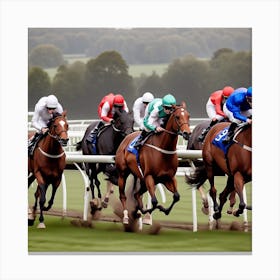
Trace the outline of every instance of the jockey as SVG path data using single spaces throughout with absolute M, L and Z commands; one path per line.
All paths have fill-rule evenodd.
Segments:
M 234 134 L 234 131 L 238 124 L 245 122 L 252 124 L 252 118 L 251 120 L 252 112 L 252 87 L 247 88 L 249 89 L 243 88 L 239 88 L 235 90 L 232 94 L 227 100 L 224 106 L 224 112 L 231 122 L 231 124 L 228 130 L 228 133 L 226 137 L 223 141 L 223 143 L 228 143 L 231 139 Z
M 30 139 L 28 145 L 28 149 L 29 155 L 32 155 L 35 148 L 36 144 L 48 130 L 48 123 L 50 119 L 52 119 L 53 115 L 56 113 L 62 114 L 63 110 L 63 109 L 56 96 L 54 95 L 50 95 L 45 97 L 40 98 L 36 105 L 35 106 L 34 114 L 31 121 L 31 127 L 35 128 L 36 132 L 34 136 Z
M 99 104 L 98 109 L 98 113 L 99 117 L 101 120 L 95 128 L 91 132 L 88 138 L 87 139 L 88 141 L 94 144 L 97 135 L 99 130 L 106 124 L 109 124 L 114 122 L 113 118 L 115 111 L 117 108 L 129 112 L 126 101 L 125 101 L 123 95 L 119 94 L 114 95 L 113 93 L 109 93 L 108 95 L 104 96 Z
M 219 121 L 220 121 L 227 117 L 223 111 L 223 106 L 227 99 L 232 93 L 234 90 L 231 86 L 227 86 L 222 89 L 224 90 L 218 90 L 212 93 L 210 96 L 206 105 L 206 109 L 208 117 L 212 120 L 209 126 L 203 130 L 201 135 L 197 138 L 202 143 L 206 135 L 213 125 L 214 125 Z
M 141 131 L 142 129 L 143 131 L 144 127 L 143 120 L 145 115 L 145 111 L 147 106 L 150 102 L 154 100 L 154 96 L 152 93 L 148 92 L 145 92 L 142 97 L 137 98 L 134 103 L 133 108 L 134 120 L 137 126 L 138 125 Z
M 150 132 L 154 133 L 158 133 L 164 130 L 164 127 L 169 115 L 171 114 L 173 109 L 172 106 L 176 104 L 176 100 L 174 96 L 170 94 L 166 94 L 162 99 L 160 98 L 156 98 L 151 102 L 146 110 L 145 116 L 143 121 L 144 127 L 140 136 L 134 146 L 138 150 L 144 143 L 146 137 Z

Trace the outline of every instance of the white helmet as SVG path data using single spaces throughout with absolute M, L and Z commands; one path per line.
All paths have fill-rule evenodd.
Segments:
M 49 95 L 48 97 L 47 95 L 46 106 L 48 108 L 54 109 L 57 108 L 58 104 L 58 98 L 57 100 L 56 96 L 52 95 Z
M 142 98 L 142 102 L 145 103 L 149 103 L 154 99 L 154 95 L 152 93 L 148 92 L 147 92 L 143 94 Z

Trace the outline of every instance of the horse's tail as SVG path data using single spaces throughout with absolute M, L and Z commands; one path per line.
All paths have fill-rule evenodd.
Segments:
M 76 151 L 80 151 L 82 148 L 82 141 L 80 141 L 75 144 L 76 148 Z
M 198 188 L 204 184 L 207 179 L 207 175 L 205 166 L 203 165 L 195 167 L 194 172 L 192 172 L 189 174 L 185 174 L 185 180 L 187 184 L 194 186 Z

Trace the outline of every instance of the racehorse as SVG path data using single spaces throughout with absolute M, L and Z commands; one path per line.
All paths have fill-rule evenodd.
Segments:
M 62 146 L 66 146 L 68 142 L 68 123 L 66 117 L 66 111 L 61 114 L 55 114 L 48 124 L 49 129 L 38 143 L 34 151 L 33 155 L 28 157 L 28 171 L 29 175 L 28 180 L 28 188 L 36 178 L 38 185 L 35 194 L 35 203 L 31 212 L 29 213 L 28 220 L 30 226 L 34 224 L 38 200 L 39 198 L 40 214 L 38 228 L 45 228 L 43 211 L 47 211 L 52 207 L 57 189 L 60 184 L 63 172 L 66 165 L 65 157 L 66 158 L 64 150 Z M 52 187 L 52 194 L 47 207 L 44 206 L 46 199 L 46 194 L 48 187 L 51 183 Z
M 140 180 L 140 189 L 135 192 L 134 197 L 136 200 L 135 210 L 131 211 L 134 218 L 138 217 L 138 209 L 142 214 L 151 213 L 157 208 L 168 216 L 175 203 L 179 201 L 180 196 L 177 190 L 177 182 L 175 176 L 178 165 L 178 158 L 176 148 L 179 133 L 187 140 L 191 132 L 189 125 L 189 114 L 186 109 L 184 102 L 182 106 L 173 106 L 173 110 L 168 119 L 165 128 L 162 132 L 151 135 L 146 141 L 139 151 L 139 156 L 127 151 L 130 144 L 141 133 L 138 131 L 127 136 L 122 142 L 117 150 L 116 154 L 115 161 L 119 176 L 118 180 L 120 200 L 123 208 L 123 224 L 129 224 L 128 209 L 127 211 L 125 188 L 127 177 L 131 174 L 133 174 L 135 182 L 138 177 Z M 162 183 L 169 191 L 173 193 L 173 201 L 167 209 L 159 205 L 155 194 L 155 184 Z M 142 195 L 148 190 L 151 197 L 152 208 L 148 209 L 143 209 Z
M 202 122 L 196 125 L 192 132 L 187 144 L 187 150 L 202 150 L 203 144 L 203 142 L 199 141 L 198 138 L 202 133 L 202 131 L 208 127 L 210 126 L 211 121 L 210 119 Z M 209 208 L 208 201 L 203 189 L 203 185 L 205 181 L 202 180 L 196 184 L 196 187 L 200 194 L 202 201 L 203 206 L 201 210 L 204 214 L 208 215 L 209 213 Z M 232 214 L 232 210 L 234 205 L 236 201 L 235 196 L 235 191 L 233 191 L 230 195 L 230 207 L 227 211 L 228 214 Z M 189 161 L 192 168 L 203 166 L 203 160 L 199 159 L 194 159 L 196 160 L 191 160 Z M 225 174 L 221 174 L 217 173 L 216 176 L 220 176 L 219 175 L 223 176 Z
M 97 139 L 96 148 L 96 154 L 101 155 L 115 155 L 117 149 L 119 145 L 125 136 L 133 132 L 134 119 L 132 113 L 128 113 L 123 110 L 116 109 L 113 118 L 115 123 L 106 125 L 101 129 Z M 85 163 L 85 170 L 90 182 L 90 187 L 92 195 L 92 201 L 90 202 L 91 208 L 91 213 L 94 214 L 96 210 L 101 210 L 101 207 L 99 207 L 99 201 L 95 200 L 94 188 L 96 185 L 99 199 L 100 200 L 102 196 L 100 188 L 100 182 L 97 175 L 101 172 L 108 176 L 107 180 L 108 180 L 107 192 L 104 199 L 101 204 L 105 209 L 107 207 L 109 200 L 109 196 L 113 191 L 113 184 L 117 186 L 117 173 L 116 168 L 114 164 L 100 163 Z M 78 151 L 82 149 L 82 153 L 85 155 L 91 155 L 95 153 L 92 148 L 92 144 L 87 139 L 92 130 L 93 130 L 99 121 L 94 121 L 96 122 L 91 123 L 86 130 L 82 140 L 76 143 L 76 150 Z
M 212 127 L 206 136 L 202 152 L 204 164 L 201 168 L 196 168 L 196 172 L 190 176 L 186 176 L 191 184 L 208 180 L 210 184 L 210 195 L 213 200 L 214 206 L 214 219 L 220 219 L 223 206 L 225 203 L 229 194 L 235 190 L 239 197 L 240 202 L 238 209 L 233 211 L 233 215 L 238 216 L 243 213 L 245 208 L 250 209 L 252 208 L 245 204 L 243 196 L 243 188 L 245 184 L 251 181 L 252 177 L 252 126 L 246 123 L 241 125 L 230 144 L 226 147 L 227 149 L 225 152 L 214 144 L 214 142 L 221 142 L 226 133 L 230 123 L 227 122 L 223 123 L 219 123 Z M 228 181 L 226 186 L 219 196 L 220 204 L 219 206 L 216 200 L 216 189 L 214 183 L 214 175 L 221 171 L 228 175 Z

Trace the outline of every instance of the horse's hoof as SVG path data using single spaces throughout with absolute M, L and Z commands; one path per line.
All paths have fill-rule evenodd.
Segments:
M 142 220 L 143 222 L 143 224 L 150 225 L 152 225 L 152 218 L 151 214 L 147 213 L 147 215 L 146 213 Z
M 44 223 L 39 223 L 37 227 L 39 229 L 45 229 L 46 227 Z
M 28 226 L 33 226 L 34 224 L 35 219 L 28 219 Z
M 229 209 L 227 210 L 227 214 L 231 215 L 232 213 L 233 215 L 233 211 Z
M 217 219 L 216 222 L 216 229 L 221 229 L 222 228 L 221 224 L 221 220 L 219 219 Z
M 103 208 L 107 208 L 108 206 L 109 198 L 105 198 L 102 202 L 101 204 Z
M 209 215 L 209 208 L 202 207 L 201 210 L 203 213 L 203 214 L 208 215 Z
M 123 219 L 123 223 L 124 225 L 128 225 L 129 223 L 129 218 L 128 217 L 124 217 Z
M 219 212 L 217 212 L 213 214 L 213 218 L 216 220 L 220 219 L 221 217 L 221 213 Z
M 236 211 L 233 211 L 233 215 L 236 217 L 239 217 L 240 215 L 238 210 L 234 210 Z

